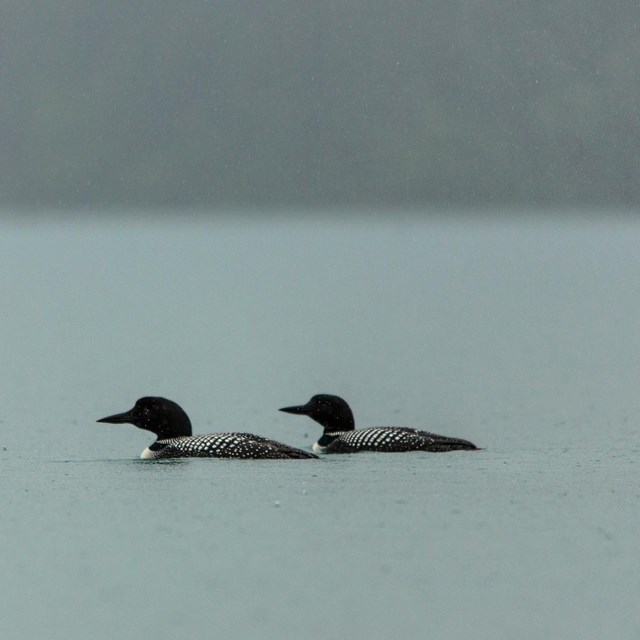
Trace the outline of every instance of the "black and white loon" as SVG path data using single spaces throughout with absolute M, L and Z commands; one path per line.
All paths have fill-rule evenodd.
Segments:
M 133 408 L 126 412 L 106 417 L 96 421 L 107 423 L 129 423 L 156 434 L 157 440 L 143 451 L 140 457 L 144 459 L 198 457 L 239 458 L 248 459 L 296 459 L 317 458 L 315 454 L 263 437 L 246 433 L 219 433 L 193 436 L 191 423 L 186 413 L 178 404 L 162 397 L 145 397 L 138 399 Z
M 434 434 L 414 428 L 400 427 L 378 427 L 355 429 L 353 414 L 347 402 L 338 396 L 323 394 L 313 396 L 306 405 L 281 408 L 280 411 L 295 414 L 307 415 L 324 427 L 323 436 L 311 447 L 314 451 L 324 453 L 352 453 L 368 451 L 384 452 L 428 451 L 439 452 L 458 450 L 475 450 L 479 448 L 467 440 Z

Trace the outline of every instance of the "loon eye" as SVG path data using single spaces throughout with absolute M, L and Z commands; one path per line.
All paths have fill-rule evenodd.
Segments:
M 327 413 L 331 411 L 331 407 L 330 403 L 326 402 L 323 402 L 320 407 L 320 412 L 323 413 Z

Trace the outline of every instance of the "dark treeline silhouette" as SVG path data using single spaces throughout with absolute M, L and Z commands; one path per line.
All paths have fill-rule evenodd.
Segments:
M 2 82 L 0 121 L 0 206 L 304 206 L 464 204 L 497 205 L 631 205 L 640 203 L 640 75 L 640 3 L 554 0 L 515 4 L 506 0 L 445 0 L 385 2 L 353 0 L 247 2 L 242 0 L 31 2 L 4 0 L 0 9 L 0 67 Z

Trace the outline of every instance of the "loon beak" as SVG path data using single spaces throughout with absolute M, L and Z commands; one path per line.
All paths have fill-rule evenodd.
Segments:
M 130 411 L 118 414 L 110 416 L 97 420 L 97 422 L 106 423 L 122 424 L 123 423 L 131 423 L 132 418 L 131 413 L 133 412 Z
M 294 406 L 282 408 L 279 409 L 280 411 L 292 414 L 296 414 L 307 415 L 308 411 L 307 405 L 303 405 L 299 406 Z

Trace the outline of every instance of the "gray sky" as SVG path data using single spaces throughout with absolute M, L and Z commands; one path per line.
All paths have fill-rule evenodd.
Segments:
M 0 9 L 1 53 L 0 139 L 5 152 L 0 160 L 0 205 L 32 207 L 73 206 L 368 206 L 448 204 L 513 205 L 635 205 L 640 199 L 638 175 L 640 84 L 638 77 L 640 7 L 634 2 L 607 3 L 560 0 L 525 3 L 469 0 L 387 3 L 356 0 L 303 4 L 287 0 L 260 4 L 237 0 L 170 2 L 90 2 L 29 3 L 7 0 Z

